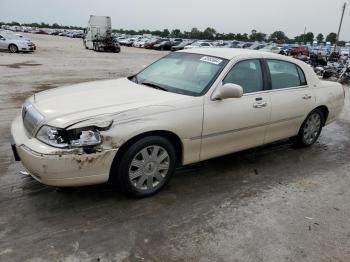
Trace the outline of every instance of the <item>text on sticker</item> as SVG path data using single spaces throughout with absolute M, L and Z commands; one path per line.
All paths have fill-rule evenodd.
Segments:
M 205 56 L 200 59 L 200 60 L 206 62 L 214 64 L 219 65 L 223 60 L 217 58 Z

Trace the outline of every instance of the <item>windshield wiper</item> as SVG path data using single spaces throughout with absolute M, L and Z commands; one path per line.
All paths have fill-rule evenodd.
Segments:
M 143 82 L 140 84 L 147 86 L 148 86 L 155 89 L 166 91 L 168 91 L 167 89 L 163 87 L 153 83 L 149 82 Z

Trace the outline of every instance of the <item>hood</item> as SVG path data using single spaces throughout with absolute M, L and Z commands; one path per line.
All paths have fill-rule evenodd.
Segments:
M 91 118 L 102 115 L 117 114 L 126 111 L 153 106 L 162 108 L 167 107 L 168 109 L 174 106 L 175 101 L 186 101 L 193 97 L 173 93 L 155 89 L 135 83 L 125 78 L 115 80 L 107 80 L 76 84 L 75 85 L 57 88 L 41 92 L 34 95 L 34 105 L 41 113 L 45 119 L 45 123 L 58 127 L 65 127 L 82 120 Z
M 13 43 L 20 44 L 24 45 L 22 44 L 28 44 L 30 41 L 26 39 L 10 39 L 9 41 Z

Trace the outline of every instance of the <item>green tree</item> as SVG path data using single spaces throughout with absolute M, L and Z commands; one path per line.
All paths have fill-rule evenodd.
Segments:
M 171 34 L 170 33 L 168 29 L 164 29 L 161 33 L 160 36 L 163 37 L 167 37 Z
M 286 35 L 283 31 L 276 31 L 271 34 L 269 39 L 273 41 L 281 42 L 285 42 L 288 41 L 288 37 Z
M 322 33 L 319 33 L 316 38 L 319 43 L 323 42 L 324 41 L 324 37 Z
M 337 38 L 337 34 L 333 32 L 331 33 L 329 33 L 326 38 L 327 43 L 328 42 L 331 42 L 333 44 L 335 43 Z
M 20 26 L 21 24 L 15 21 L 10 22 L 12 23 L 8 23 L 9 26 Z
M 309 32 L 304 35 L 305 40 L 303 41 L 308 42 L 313 42 L 314 40 L 314 34 L 311 32 Z
M 56 28 L 54 29 L 59 28 L 60 28 L 60 25 L 57 23 L 53 23 L 52 26 L 52 28 Z
M 215 38 L 217 33 L 215 29 L 209 27 L 205 29 L 202 34 L 202 38 L 207 39 L 213 39 Z
M 202 32 L 196 28 L 192 28 L 190 33 L 190 37 L 196 39 L 201 39 L 202 37 Z
M 174 29 L 173 31 L 172 29 L 171 36 L 178 38 L 182 37 L 182 34 L 180 29 Z
M 255 41 L 260 41 L 260 42 L 265 40 L 266 38 L 266 34 L 259 32 L 255 31 L 257 30 L 252 30 L 252 32 L 250 36 L 249 37 L 250 40 Z

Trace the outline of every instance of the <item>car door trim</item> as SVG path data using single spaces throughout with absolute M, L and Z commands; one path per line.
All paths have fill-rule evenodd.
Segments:
M 223 135 L 231 133 L 234 133 L 247 130 L 271 125 L 276 124 L 283 122 L 290 121 L 304 117 L 304 115 L 297 115 L 299 116 L 291 117 L 275 121 L 268 122 L 264 124 L 250 126 L 236 129 L 223 131 L 200 136 L 198 136 L 190 138 L 190 140 L 206 139 L 207 138 Z

